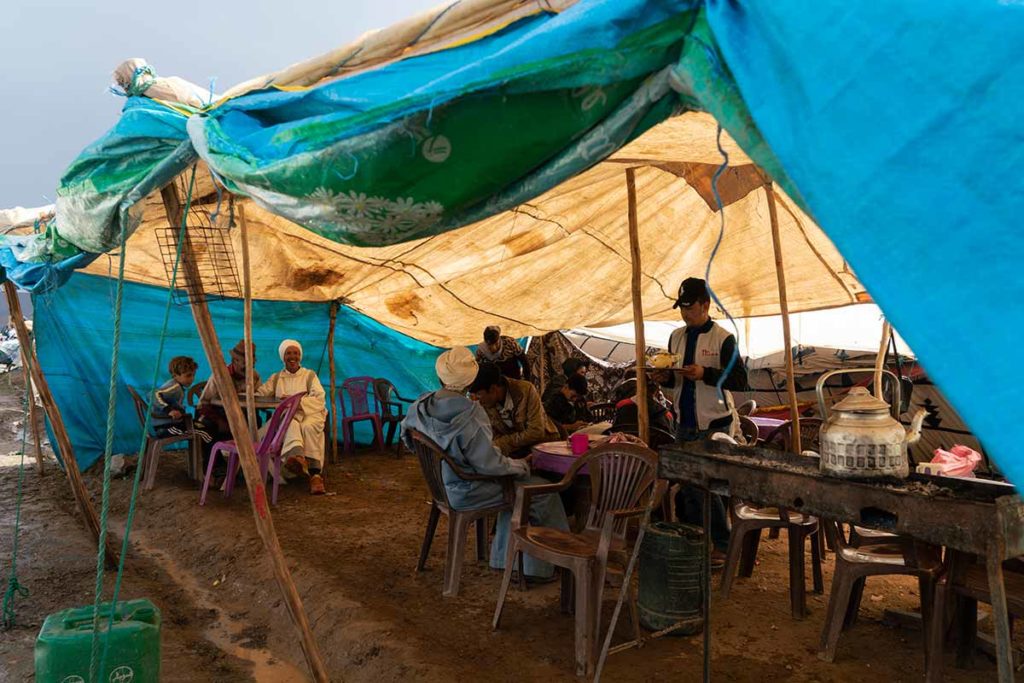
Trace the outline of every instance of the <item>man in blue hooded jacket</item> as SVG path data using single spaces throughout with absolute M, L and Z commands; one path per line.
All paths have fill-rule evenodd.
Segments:
M 481 405 L 467 398 L 466 390 L 476 377 L 478 366 L 471 352 L 462 346 L 442 353 L 435 365 L 442 389 L 421 396 L 412 404 L 402 424 L 405 429 L 414 429 L 433 440 L 465 471 L 486 476 L 515 475 L 519 484 L 548 484 L 546 480 L 531 476 L 528 461 L 511 459 L 503 455 L 493 444 L 490 420 Z M 499 504 L 503 498 L 502 485 L 493 481 L 469 481 L 461 479 L 443 462 L 442 475 L 451 505 L 456 509 L 476 509 Z M 530 523 L 568 531 L 568 522 L 560 498 L 556 495 L 545 495 L 532 498 L 529 514 Z M 504 570 L 512 512 L 506 511 L 499 515 L 490 554 L 490 566 L 495 569 Z M 525 555 L 524 571 L 528 579 L 543 580 L 554 578 L 554 567 L 549 563 L 540 561 Z M 410 447 L 408 432 L 403 430 L 403 436 Z

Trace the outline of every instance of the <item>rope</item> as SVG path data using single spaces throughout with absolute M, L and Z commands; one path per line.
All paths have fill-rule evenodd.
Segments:
M 121 221 L 120 236 L 120 251 L 118 261 L 118 275 L 114 305 L 114 319 L 111 366 L 108 395 L 107 425 L 104 452 L 104 460 L 100 522 L 100 533 L 98 543 L 96 576 L 90 664 L 90 681 L 99 682 L 99 634 L 100 616 L 99 611 L 103 593 L 105 554 L 110 498 L 111 466 L 116 409 L 118 367 L 123 297 L 127 230 L 127 221 Z M 111 604 L 111 614 L 115 607 Z
M 159 381 L 167 330 L 182 250 L 185 239 L 188 211 L 191 207 L 196 171 L 194 165 L 192 172 L 181 223 L 174 265 L 171 276 L 159 345 L 152 378 L 149 405 L 153 402 Z M 135 473 L 130 501 L 126 519 L 118 569 L 111 603 L 116 605 L 120 594 L 126 557 L 129 550 L 129 537 L 136 510 L 142 467 L 137 466 Z M 138 462 L 141 464 L 151 423 L 151 411 L 147 411 L 138 452 Z M 109 649 L 110 635 L 113 625 L 114 614 L 112 610 L 109 618 L 100 663 L 100 670 L 104 666 Z
M 714 247 L 709 258 L 705 274 L 705 280 L 710 297 L 723 312 L 731 323 L 735 332 L 735 344 L 732 355 L 722 372 L 716 384 L 717 393 L 720 400 L 725 400 L 723 386 L 739 358 L 739 335 L 738 324 L 719 299 L 712 288 L 710 282 L 710 274 L 712 265 L 724 237 L 725 226 L 724 205 L 718 190 L 718 183 L 721 176 L 728 167 L 729 163 L 729 157 L 721 142 L 722 127 L 719 123 L 717 128 L 716 143 L 718 150 L 724 159 L 712 177 L 712 191 L 717 204 L 720 217 L 720 230 Z
M 17 577 L 17 556 L 21 506 L 23 496 L 24 466 L 27 432 L 27 425 L 29 417 L 30 384 L 28 380 L 28 368 L 25 369 L 26 385 L 25 398 L 23 406 L 25 413 L 22 430 L 19 472 L 16 499 L 16 510 L 12 548 L 11 566 L 2 603 L 2 630 L 7 631 L 14 627 L 16 616 L 14 604 L 16 597 L 28 597 L 29 590 L 20 584 Z M 27 339 L 21 343 L 28 343 Z
M 97 674 L 103 671 L 108 653 L 116 606 L 120 595 L 126 558 L 129 550 L 130 533 L 136 511 L 146 441 L 151 425 L 151 412 L 147 411 L 143 426 L 132 490 L 126 519 L 118 568 L 111 603 L 111 608 L 106 625 L 102 651 L 98 649 L 99 627 L 99 616 L 98 607 L 101 595 L 103 567 L 101 556 L 97 571 L 97 596 L 94 609 L 93 636 L 90 671 L 90 681 L 98 681 Z M 192 202 L 196 171 L 193 167 L 186 199 L 168 294 L 149 398 L 151 406 L 159 380 L 169 318 L 185 235 L 188 213 Z M 106 515 L 109 492 L 109 477 L 108 473 L 113 417 L 108 413 L 108 440 L 106 454 L 108 460 L 104 475 L 104 507 L 101 519 L 101 533 L 105 533 L 107 524 Z M 111 386 L 116 383 L 118 331 L 120 315 L 120 291 L 123 285 L 123 270 L 119 275 L 119 298 L 115 311 L 114 358 L 112 369 Z

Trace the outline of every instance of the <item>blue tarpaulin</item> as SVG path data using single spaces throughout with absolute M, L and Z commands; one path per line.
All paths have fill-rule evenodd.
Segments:
M 34 296 L 36 333 L 40 362 L 76 450 L 76 458 L 83 469 L 102 456 L 105 441 L 113 325 L 114 280 L 76 273 L 64 286 L 47 294 Z M 440 350 L 389 329 L 342 305 L 337 318 L 335 341 L 336 369 L 339 383 L 352 375 L 390 378 L 404 397 L 414 397 L 438 387 L 433 365 Z M 126 384 L 145 394 L 150 390 L 168 290 L 134 283 L 126 283 L 124 292 L 114 453 L 137 453 L 142 432 Z M 276 350 L 284 338 L 297 339 L 304 347 L 303 365 L 317 371 L 326 390 L 330 377 L 326 343 L 329 323 L 329 304 L 253 301 L 253 336 L 257 351 L 257 370 L 264 380 L 282 367 Z M 160 375 L 161 383 L 169 378 L 166 366 L 172 356 L 188 355 L 198 362 L 197 381 L 208 379 L 209 369 L 188 305 L 172 305 Z M 240 300 L 211 301 L 210 311 L 225 353 L 242 338 L 243 305 Z

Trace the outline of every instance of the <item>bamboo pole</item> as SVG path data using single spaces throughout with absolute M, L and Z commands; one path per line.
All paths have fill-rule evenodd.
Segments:
M 637 205 L 634 168 L 626 168 L 626 180 L 628 200 L 628 216 L 632 279 L 631 283 L 633 316 L 635 336 L 638 425 L 638 435 L 643 442 L 649 444 L 649 408 L 647 398 L 646 352 L 641 291 L 641 259 L 638 230 Z
M 243 323 L 244 328 L 243 341 L 245 350 L 246 374 L 246 389 L 245 393 L 247 422 L 251 440 L 255 439 L 257 434 L 254 389 L 254 382 L 250 380 L 254 375 L 254 358 L 252 332 L 252 304 L 250 258 L 248 240 L 248 227 L 243 203 L 238 203 L 237 208 L 239 219 L 242 259 L 244 308 Z
M 61 415 L 42 371 L 25 322 L 13 283 L 8 280 L 3 283 L 10 314 L 18 335 L 20 345 L 25 353 L 24 358 L 29 361 L 27 367 L 39 392 L 43 407 L 50 421 L 51 427 L 64 465 L 64 469 L 82 519 L 98 543 L 100 536 L 100 522 L 81 475 L 70 439 Z M 109 565 L 117 567 L 119 555 L 112 538 L 108 533 L 105 551 L 106 558 Z
M 252 439 L 236 393 L 232 389 L 233 383 L 223 357 L 195 263 L 190 237 L 186 233 L 182 247 L 182 264 L 193 317 L 215 380 L 219 386 L 224 409 L 234 438 L 253 510 L 256 527 L 270 559 L 274 574 L 290 616 L 300 635 L 300 644 L 314 679 L 319 683 L 329 680 L 300 597 L 289 571 L 275 531 L 267 500 L 266 488 L 257 462 Z M 161 193 L 166 214 L 171 226 L 181 227 L 183 209 L 174 184 L 164 187 Z
M 874 391 L 876 399 L 883 400 L 882 381 L 882 374 L 890 338 L 892 334 L 892 328 L 890 322 L 884 319 L 882 329 L 882 336 L 874 370 Z
M 788 392 L 791 415 L 791 448 L 794 453 L 800 454 L 802 450 L 798 403 L 797 399 L 787 295 L 783 258 L 773 186 L 771 180 L 766 180 L 764 188 L 767 199 L 779 292 L 780 312 L 782 317 Z
M 20 348 L 22 358 L 23 374 L 27 387 L 28 413 L 27 419 L 31 422 L 35 451 L 36 468 L 39 475 L 43 475 L 44 471 L 43 456 L 41 446 L 41 439 L 40 426 L 38 421 L 32 377 L 30 372 L 28 371 L 29 363 L 26 357 L 26 352 L 24 348 Z M 31 340 L 25 340 L 25 343 L 31 343 Z M 19 339 L 19 347 L 23 346 Z
M 329 314 L 329 328 L 327 340 L 328 350 L 330 379 L 331 453 L 331 463 L 338 463 L 338 430 L 337 385 L 334 343 L 337 316 L 339 309 L 339 302 L 335 300 L 330 303 Z

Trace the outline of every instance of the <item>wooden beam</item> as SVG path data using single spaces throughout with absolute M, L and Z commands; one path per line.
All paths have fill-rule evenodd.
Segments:
M 887 353 L 887 349 L 892 332 L 891 324 L 887 320 L 883 320 L 882 333 L 879 351 L 876 358 L 874 373 L 874 391 L 876 399 L 883 400 L 882 381 L 882 374 Z
M 236 444 L 258 532 L 265 546 L 274 574 L 290 616 L 300 635 L 300 644 L 314 679 L 317 683 L 329 681 L 328 676 L 297 589 L 291 577 L 273 525 L 265 485 L 257 462 L 252 439 L 228 370 L 223 360 L 223 355 L 214 327 L 196 265 L 190 238 L 186 231 L 181 259 L 193 315 L 214 379 L 219 387 L 224 409 Z M 181 227 L 183 218 L 183 209 L 174 184 L 164 187 L 161 193 L 167 217 L 172 227 Z
M 100 536 L 100 522 L 81 475 L 71 442 L 61 415 L 41 368 L 25 322 L 14 285 L 8 280 L 3 283 L 10 314 L 18 335 L 20 347 L 24 350 L 28 371 L 34 382 L 47 415 L 64 465 L 64 470 L 71 488 L 80 514 L 87 527 L 98 543 Z M 109 565 L 117 567 L 119 555 L 112 538 L 108 533 L 105 550 L 106 559 Z
M 544 395 L 546 380 L 545 338 L 546 334 L 542 334 L 539 338 L 539 390 L 542 397 Z
M 793 358 L 787 295 L 782 249 L 773 186 L 771 180 L 766 180 L 764 188 L 767 199 L 779 293 L 780 311 L 783 328 L 788 394 L 791 414 L 791 449 L 797 454 L 802 453 L 802 448 Z
M 647 398 L 646 351 L 641 290 L 641 258 L 638 229 L 637 205 L 634 168 L 626 168 L 626 180 L 628 200 L 628 218 L 632 276 L 631 285 L 633 314 L 635 337 L 638 424 L 638 437 L 645 443 L 649 443 L 649 408 Z
M 339 301 L 335 300 L 330 303 L 329 314 L 329 328 L 327 341 L 328 349 L 330 379 L 331 453 L 331 463 L 338 463 L 338 424 L 337 383 L 334 343 L 336 323 L 339 307 Z
M 44 469 L 43 456 L 41 446 L 41 439 L 40 426 L 38 420 L 34 394 L 32 377 L 29 371 L 29 362 L 26 356 L 26 350 L 22 346 L 21 340 L 19 340 L 19 346 L 22 358 L 23 373 L 26 385 L 28 408 L 28 414 L 26 417 L 30 422 L 32 429 L 35 451 L 36 468 L 39 475 L 44 475 Z M 32 344 L 31 338 L 24 343 Z
M 247 379 L 253 376 L 255 359 L 254 358 L 252 334 L 252 304 L 250 258 L 248 240 L 248 227 L 243 203 L 238 203 L 237 208 L 239 219 L 242 260 L 244 309 L 243 318 L 243 342 L 247 376 L 245 397 L 246 401 L 246 415 L 250 438 L 255 439 L 257 434 L 254 389 L 253 382 Z

